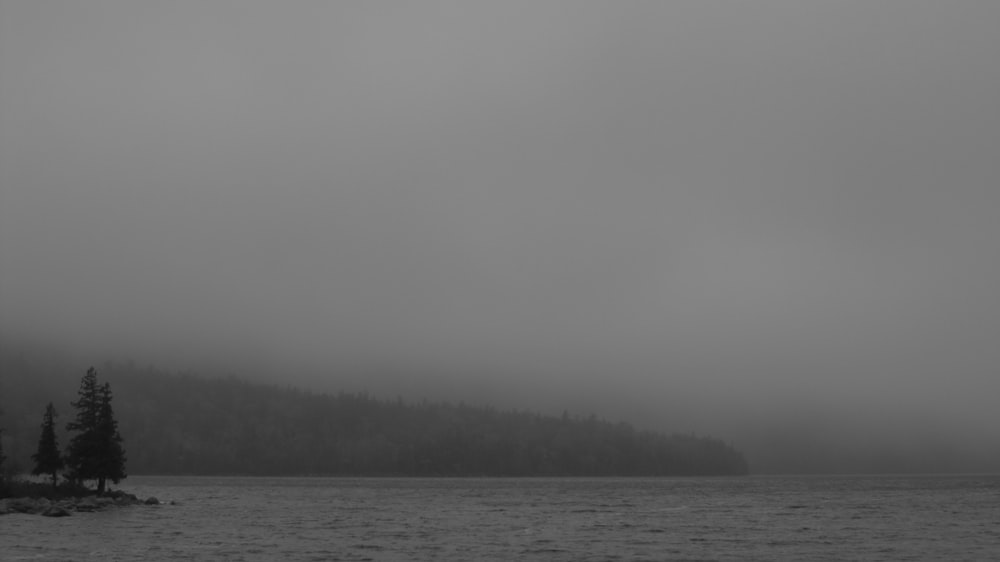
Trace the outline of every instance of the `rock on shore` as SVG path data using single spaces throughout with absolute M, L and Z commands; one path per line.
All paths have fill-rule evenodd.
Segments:
M 51 517 L 64 517 L 76 512 L 92 512 L 112 508 L 136 505 L 156 505 L 160 503 L 156 498 L 152 497 L 143 500 L 132 494 L 117 491 L 104 496 L 91 496 L 64 498 L 52 501 L 46 498 L 33 498 L 25 497 L 0 499 L 0 515 L 15 513 L 33 514 Z

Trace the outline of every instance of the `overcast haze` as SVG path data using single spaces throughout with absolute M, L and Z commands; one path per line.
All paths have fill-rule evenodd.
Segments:
M 171 368 L 354 379 L 390 372 L 407 396 L 434 395 L 430 374 L 451 377 L 450 400 L 456 388 L 537 408 L 571 406 L 666 429 L 708 432 L 749 449 L 792 427 L 822 433 L 832 442 L 874 435 L 935 435 L 939 445 L 966 435 L 1000 457 L 1000 104 L 1000 3 L 992 2 L 309 2 L 45 2 L 0 0 L 0 326 L 5 337 L 57 342 L 99 357 L 132 358 Z

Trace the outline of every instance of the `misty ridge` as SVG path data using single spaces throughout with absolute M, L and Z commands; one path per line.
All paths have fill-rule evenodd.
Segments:
M 934 420 L 900 416 L 887 409 L 881 416 L 854 409 L 853 417 L 820 408 L 805 412 L 812 403 L 804 400 L 800 412 L 781 411 L 746 419 L 739 410 L 681 408 L 677 399 L 687 395 L 650 397 L 676 416 L 716 420 L 719 432 L 690 432 L 683 423 L 629 413 L 627 406 L 611 407 L 612 392 L 588 399 L 571 385 L 554 388 L 531 387 L 515 378 L 486 387 L 481 381 L 417 373 L 376 376 L 369 372 L 319 379 L 282 372 L 280 377 L 254 372 L 245 377 L 216 371 L 173 373 L 129 360 L 95 363 L 102 377 L 113 384 L 131 473 L 507 475 L 548 474 L 603 475 L 644 474 L 855 473 L 991 472 L 1000 468 L 1000 457 L 989 427 L 963 434 Z M 44 405 L 51 400 L 65 417 L 84 361 L 80 353 L 55 345 L 8 341 L 0 349 L 0 421 L 9 467 L 28 467 Z
M 613 423 L 590 415 L 582 418 L 565 412 L 558 418 L 525 411 L 501 411 L 491 407 L 423 401 L 419 403 L 379 400 L 365 393 L 320 394 L 287 386 L 249 382 L 234 376 L 212 379 L 191 374 L 173 375 L 148 367 L 106 362 L 100 374 L 118 394 L 117 414 L 128 453 L 128 471 L 133 474 L 412 476 L 662 476 L 747 474 L 748 466 L 743 454 L 717 439 L 638 430 L 626 423 Z M 22 353 L 3 356 L 3 378 L 0 387 L 0 426 L 5 426 L 3 449 L 9 458 L 7 472 L 23 471 L 35 437 L 39 399 L 69 404 L 72 377 L 62 369 L 55 374 Z

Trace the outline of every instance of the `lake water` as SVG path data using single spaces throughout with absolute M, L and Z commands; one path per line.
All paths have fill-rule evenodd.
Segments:
M 1000 475 L 960 476 L 892 476 L 599 479 L 413 479 L 130 477 L 121 487 L 142 497 L 152 495 L 177 505 L 138 506 L 56 519 L 19 514 L 0 516 L 0 560 L 88 561 L 123 560 L 271 561 L 278 560 L 824 560 L 1000 560 Z

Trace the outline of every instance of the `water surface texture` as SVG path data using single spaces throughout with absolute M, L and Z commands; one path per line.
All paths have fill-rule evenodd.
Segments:
M 389 479 L 133 477 L 124 482 L 126 491 L 159 497 L 166 505 L 133 507 L 56 519 L 17 514 L 0 517 L 0 560 L 220 560 L 235 561 L 296 560 L 982 560 L 1000 559 L 1000 475 L 978 476 L 884 476 L 615 479 Z

